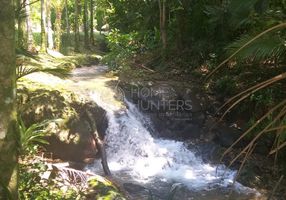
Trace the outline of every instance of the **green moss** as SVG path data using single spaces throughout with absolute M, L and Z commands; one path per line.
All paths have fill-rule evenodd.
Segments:
M 101 200 L 115 200 L 113 199 L 120 200 L 125 200 L 125 199 L 118 189 L 113 185 L 113 183 L 106 179 L 99 177 L 100 178 L 95 177 L 91 179 L 90 179 L 88 183 L 89 183 L 90 193 L 92 197 L 92 199 Z

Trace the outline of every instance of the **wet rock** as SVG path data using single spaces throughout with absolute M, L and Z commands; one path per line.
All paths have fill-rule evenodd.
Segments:
M 230 146 L 242 135 L 243 131 L 236 129 L 226 125 L 227 124 L 220 124 L 212 130 L 215 132 L 215 136 L 214 141 L 218 143 L 219 144 L 224 147 L 228 147 Z M 240 145 L 242 145 L 242 143 L 237 144 Z
M 149 116 L 156 131 L 155 132 L 157 137 L 162 137 L 176 139 L 186 139 L 191 138 L 195 139 L 200 137 L 202 127 L 205 120 L 205 102 L 206 100 L 200 92 L 194 88 L 186 88 L 182 85 L 172 84 L 164 82 L 150 84 L 142 82 L 141 83 L 131 84 L 126 83 L 121 85 L 125 92 L 127 98 L 131 100 L 136 105 L 140 111 Z
M 92 134 L 97 134 L 102 138 L 104 138 L 105 133 L 108 123 L 104 110 L 93 103 L 86 103 L 88 104 L 79 105 L 75 106 L 75 109 L 78 114 L 78 116 L 71 119 L 69 121 L 67 124 L 68 128 L 68 132 L 61 131 L 52 135 L 48 137 L 49 144 L 47 147 L 47 151 L 53 152 L 54 156 L 63 159 L 61 160 L 78 161 L 76 162 L 84 161 L 88 159 L 97 157 L 97 148 Z M 86 114 L 86 111 L 90 112 L 94 120 L 95 126 L 97 133 L 94 133 L 88 118 Z
M 149 199 L 151 194 L 150 195 L 150 191 L 146 188 L 140 185 L 132 183 L 124 183 L 123 186 L 126 191 L 132 199 Z

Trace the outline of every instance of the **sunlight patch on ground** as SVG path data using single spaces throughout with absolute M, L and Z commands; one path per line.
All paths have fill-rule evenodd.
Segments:
M 55 76 L 46 73 L 40 72 L 36 72 L 38 73 L 33 73 L 26 76 L 24 77 L 32 81 L 36 82 L 53 87 L 58 86 L 63 86 L 67 84 L 71 84 L 73 82 L 69 80 L 65 80 Z

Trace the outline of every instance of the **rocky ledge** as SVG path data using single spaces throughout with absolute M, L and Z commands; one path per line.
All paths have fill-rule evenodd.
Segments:
M 90 161 L 97 157 L 97 150 L 93 135 L 93 125 L 95 128 L 96 133 L 100 138 L 104 138 L 104 134 L 108 124 L 104 110 L 93 102 L 91 102 L 83 97 L 75 94 L 75 93 L 59 86 L 55 87 L 50 87 L 46 85 L 26 79 L 23 79 L 18 82 L 18 88 L 17 92 L 18 98 L 18 105 L 22 119 L 27 127 L 45 120 L 51 120 L 47 129 L 46 140 L 50 143 L 45 146 L 46 150 L 51 153 L 51 157 L 60 159 L 66 161 L 83 162 Z M 94 119 L 92 123 L 87 113 Z

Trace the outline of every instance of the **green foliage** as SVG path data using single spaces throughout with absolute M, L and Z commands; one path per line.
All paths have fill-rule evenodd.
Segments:
M 125 199 L 119 191 L 110 181 L 102 179 L 103 180 L 99 180 L 95 178 L 92 178 L 92 179 L 88 181 L 89 187 L 91 191 L 89 191 L 96 194 L 94 198 L 93 196 L 94 199 L 103 200 L 111 200 L 115 199 L 120 200 L 125 200 Z
M 152 40 L 153 37 L 151 33 L 144 35 L 144 37 L 141 36 L 140 33 L 134 31 L 127 34 L 123 34 L 119 32 L 120 31 L 115 29 L 107 36 L 108 44 L 108 46 L 111 52 L 106 55 L 102 61 L 109 65 L 112 69 L 115 69 L 123 65 L 128 60 L 126 59 L 130 59 L 137 54 L 153 48 L 156 46 L 154 40 Z
M 236 90 L 237 87 L 236 84 L 235 80 L 231 77 L 229 76 L 225 76 L 216 81 L 215 85 L 215 89 L 219 95 L 226 96 L 228 96 L 233 95 Z
M 66 78 L 70 76 L 70 69 L 66 68 L 58 68 L 60 67 L 53 68 L 49 68 L 33 67 L 17 66 L 17 79 L 19 79 L 27 75 L 37 72 L 42 72 L 46 73 L 62 78 Z M 66 63 L 62 63 L 59 65 L 63 66 L 67 64 Z
M 30 163 L 26 161 L 24 163 L 20 164 L 19 168 L 20 174 L 19 181 L 20 179 L 19 186 L 19 191 L 20 199 L 24 199 L 45 200 L 47 199 L 60 200 L 64 199 L 69 200 L 79 200 L 83 198 L 82 194 L 78 191 L 73 188 L 68 188 L 65 190 L 62 189 L 62 184 L 55 179 L 43 179 L 42 176 L 48 170 L 47 165 L 40 161 L 37 161 Z
M 271 34 L 260 38 L 256 40 L 237 54 L 236 57 L 237 58 L 241 60 L 250 59 L 258 61 L 262 60 L 271 59 L 276 59 L 284 55 L 285 55 L 285 53 L 286 49 L 284 45 L 285 41 L 282 39 L 280 35 L 276 34 Z M 233 54 L 236 50 L 245 44 L 252 39 L 255 35 L 243 35 L 243 36 L 229 45 L 227 48 L 227 52 L 229 55 Z
M 262 108 L 267 108 L 273 105 L 274 103 L 274 97 L 273 90 L 272 88 L 268 88 L 263 91 L 260 91 L 251 95 L 249 100 L 255 102 L 255 105 L 257 109 Z
M 41 33 L 39 32 L 33 32 L 33 35 L 34 43 L 36 46 L 40 46 L 41 44 Z
M 96 23 L 97 30 L 101 31 L 104 24 L 104 10 L 102 8 L 98 7 L 96 10 L 96 17 L 97 25 Z
M 37 146 L 34 145 L 39 144 L 48 144 L 48 142 L 43 138 L 46 134 L 46 129 L 45 131 L 46 126 L 52 121 L 44 121 L 40 123 L 36 123 L 27 128 L 24 123 L 20 116 L 17 123 L 19 124 L 20 140 L 21 150 L 19 151 L 23 154 L 36 152 L 35 151 L 37 150 Z

